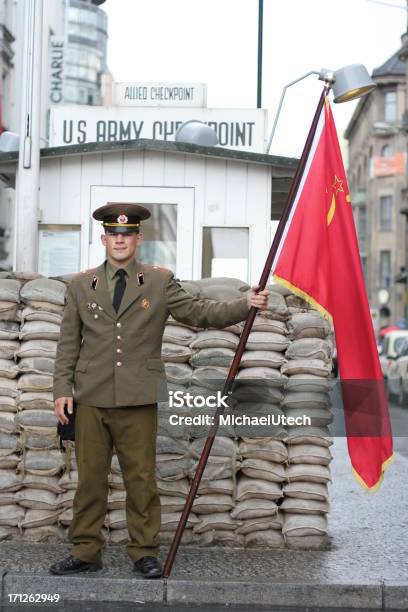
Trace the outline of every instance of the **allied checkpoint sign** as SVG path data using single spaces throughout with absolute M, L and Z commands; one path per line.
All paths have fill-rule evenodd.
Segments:
M 142 106 L 128 107 L 124 106 L 102 107 L 80 106 L 76 105 L 66 106 L 59 105 L 51 108 L 50 116 L 49 147 L 81 144 L 95 142 L 110 142 L 145 138 L 161 140 L 174 140 L 175 134 L 180 125 L 189 120 L 197 120 L 202 121 L 214 129 L 218 137 L 219 145 L 233 149 L 260 153 L 264 151 L 266 124 L 266 109 L 214 109 L 204 108 L 146 107 Z
M 205 107 L 207 98 L 207 88 L 205 83 L 183 83 L 139 82 L 113 82 L 113 104 L 116 106 L 144 106 L 155 107 L 159 106 L 172 107 Z

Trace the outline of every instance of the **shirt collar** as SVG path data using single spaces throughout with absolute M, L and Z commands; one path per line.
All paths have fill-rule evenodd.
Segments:
M 116 267 L 111 264 L 107 259 L 106 262 L 106 271 L 109 279 L 113 280 L 118 269 L 122 267 Z M 132 276 L 136 271 L 137 263 L 135 259 L 134 260 L 130 262 L 127 266 L 122 268 L 123 270 L 124 269 L 128 277 Z

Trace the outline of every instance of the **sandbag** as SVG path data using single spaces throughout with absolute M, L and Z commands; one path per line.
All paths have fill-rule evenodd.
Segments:
M 246 519 L 243 522 L 242 526 L 238 527 L 236 531 L 237 533 L 245 535 L 255 532 L 273 529 L 281 531 L 283 522 L 282 514 L 277 514 L 270 517 L 261 517 Z
M 293 341 L 289 346 L 286 352 L 286 357 L 289 359 L 318 359 L 326 362 L 330 361 L 332 354 L 332 345 L 329 341 L 318 338 L 301 338 Z
M 265 367 L 253 367 L 249 368 L 241 369 L 238 373 L 236 377 L 237 381 L 249 383 L 259 381 L 267 381 L 270 386 L 274 386 L 281 387 L 285 385 L 287 377 L 278 370 L 273 368 Z
M 37 488 L 29 488 L 25 487 L 15 493 L 15 500 L 19 505 L 27 508 L 40 509 L 59 509 L 58 497 L 56 494 L 48 490 L 41 490 Z
M 11 379 L 3 377 L 0 377 L 0 395 L 3 396 L 17 397 L 18 393 L 17 384 L 17 380 L 15 379 Z
M 192 342 L 196 336 L 196 332 L 185 326 L 177 325 L 166 325 L 164 329 L 163 342 L 170 343 L 178 345 L 187 346 L 191 345 Z
M 20 343 L 16 340 L 8 340 L 2 339 L 0 343 L 0 359 L 14 359 L 15 353 L 20 348 Z
M 288 463 L 293 464 L 305 463 L 325 465 L 329 465 L 332 459 L 332 456 L 329 448 L 314 444 L 297 444 L 289 446 L 288 451 Z
M 298 392 L 302 393 L 315 392 L 330 392 L 333 386 L 333 380 L 325 376 L 319 376 L 311 374 L 292 374 L 287 380 L 285 388 L 287 392 Z
M 33 321 L 26 321 L 21 328 L 19 335 L 20 340 L 25 341 L 39 339 L 58 340 L 60 333 L 60 325 L 44 321 L 35 320 Z
M 14 397 L 0 395 L 0 412 L 10 412 L 15 413 L 17 410 L 17 405 L 16 398 L 12 398 Z
M 282 441 L 270 438 L 250 438 L 245 441 L 240 440 L 238 449 L 239 455 L 245 458 L 263 459 L 269 461 L 280 463 L 287 461 L 288 456 L 288 452 L 285 445 Z
M 20 436 L 13 433 L 1 432 L 0 430 L 0 456 L 6 456 L 11 454 L 16 451 L 20 450 L 21 444 Z
M 280 510 L 287 512 L 312 515 L 317 514 L 327 514 L 330 508 L 328 501 L 323 501 L 312 499 L 297 498 L 293 498 L 287 497 L 283 501 L 280 507 Z
M 284 523 L 282 528 L 282 532 L 285 537 L 290 536 L 298 536 L 323 535 L 327 533 L 327 520 L 326 515 L 312 515 L 293 513 L 284 513 Z
M 20 290 L 21 299 L 25 302 L 35 301 L 46 302 L 63 306 L 65 302 L 66 287 L 64 283 L 54 280 L 46 278 L 39 278 L 26 282 Z
M 21 313 L 22 321 L 45 321 L 59 325 L 61 325 L 62 321 L 62 314 L 53 312 L 49 312 L 41 310 L 37 310 L 33 308 L 26 306 Z
M 235 489 L 234 478 L 226 478 L 224 479 L 219 479 L 211 481 L 201 481 L 198 490 L 198 495 L 219 494 L 223 494 L 233 496 Z
M 216 512 L 216 513 L 200 515 L 200 517 L 197 522 L 193 527 L 194 533 L 203 533 L 210 530 L 235 530 L 241 523 L 240 521 L 236 520 L 231 517 L 230 513 L 226 512 Z
M 19 333 L 19 323 L 12 321 L 4 320 L 0 319 L 0 340 L 14 340 L 18 339 Z
M 46 357 L 50 358 L 55 359 L 56 355 L 57 347 L 57 342 L 52 340 L 40 339 L 42 340 L 30 340 L 22 342 L 19 349 L 16 352 L 16 356 L 22 359 L 26 357 Z
M 1 359 L 0 357 L 0 376 L 3 378 L 8 378 L 12 379 L 17 377 L 19 372 L 17 365 L 11 360 L 9 359 Z
M 61 542 L 65 541 L 65 534 L 64 530 L 54 525 L 41 525 L 43 526 L 29 528 L 23 530 L 22 540 L 26 542 L 34 542 L 38 543 L 43 542 Z
M 314 444 L 327 447 L 331 446 L 333 443 L 333 439 L 330 434 L 330 430 L 326 427 L 298 426 L 287 426 L 287 436 L 286 441 L 288 445 L 301 444 Z
M 314 499 L 320 501 L 328 501 L 329 497 L 327 484 L 307 481 L 293 481 L 284 485 L 283 490 L 285 497 L 289 497 L 305 499 Z
M 293 392 L 288 391 L 285 395 L 282 402 L 282 407 L 285 411 L 289 408 L 296 408 L 303 409 L 307 412 L 308 408 L 330 408 L 331 404 L 331 400 L 329 394 L 325 393 L 311 392 Z
M 161 531 L 175 531 L 178 525 L 181 516 L 181 512 L 174 512 L 172 513 L 162 513 L 161 522 Z M 186 529 L 192 528 L 200 522 L 201 522 L 196 515 L 191 511 L 186 523 Z
M 58 420 L 54 412 L 47 410 L 36 409 L 34 410 L 24 410 L 18 413 L 15 417 L 15 421 L 23 430 L 39 433 L 38 428 L 56 428 Z
M 8 279 L 0 278 L 0 301 L 6 301 L 16 303 L 20 303 L 20 295 L 21 281 L 14 279 Z
M 234 458 L 237 452 L 237 445 L 235 441 L 230 438 L 225 436 L 217 435 L 214 440 L 211 452 L 211 456 L 224 457 L 229 459 Z M 189 452 L 192 457 L 199 458 L 203 451 L 206 440 L 203 437 L 192 441 L 189 447 Z
M 333 420 L 333 416 L 330 410 L 322 408 L 310 408 L 306 409 L 296 408 L 285 408 L 284 411 L 287 419 L 300 419 L 292 422 L 299 426 L 304 422 L 304 426 L 319 427 L 323 427 L 329 425 Z M 305 420 L 304 417 L 308 417 L 308 421 Z M 291 424 L 288 420 L 288 425 L 292 425 Z
M 260 350 L 282 352 L 286 350 L 290 342 L 284 335 L 272 332 L 266 332 L 254 331 L 249 334 L 246 346 L 246 350 Z
M 193 505 L 193 511 L 198 515 L 215 513 L 218 512 L 228 512 L 234 507 L 234 503 L 232 497 L 228 495 L 220 494 L 210 494 L 206 495 L 200 495 L 195 498 Z
M 18 368 L 19 372 L 24 373 L 36 373 L 40 374 L 44 373 L 51 374 L 54 372 L 55 364 L 55 360 L 51 358 L 38 357 L 22 358 L 18 364 Z
M 200 535 L 199 544 L 202 546 L 224 546 L 238 548 L 243 548 L 245 544 L 245 539 L 243 535 L 237 534 L 237 531 L 225 530 L 220 530 L 216 529 L 218 530 L 207 531 Z
M 308 481 L 320 483 L 326 483 L 331 481 L 329 468 L 327 466 L 308 464 L 293 464 L 286 467 L 286 477 L 288 482 L 295 481 Z
M 108 497 L 107 506 L 108 510 L 122 509 L 126 507 L 126 495 L 127 497 L 126 491 L 118 490 L 110 490 Z
M 236 353 L 231 349 L 223 347 L 212 347 L 208 348 L 198 349 L 193 352 L 190 358 L 190 365 L 194 368 L 202 366 L 211 366 L 229 368 Z
M 32 489 L 38 489 L 52 492 L 53 493 L 58 494 L 62 492 L 62 489 L 59 484 L 59 480 L 58 476 L 44 476 L 42 475 L 25 473 L 22 482 L 23 486 Z
M 0 412 L 0 432 L 8 434 L 15 433 L 17 430 L 15 419 L 15 415 L 10 412 Z
M 168 362 L 164 364 L 165 366 L 166 379 L 170 382 L 181 385 L 187 385 L 190 383 L 193 371 L 189 365 L 185 363 L 172 363 Z
M 39 391 L 41 392 L 21 392 L 18 398 L 18 405 L 20 410 L 32 410 L 36 409 L 43 410 L 48 410 L 52 411 L 54 408 L 53 396 L 52 392 Z
M 221 391 L 228 374 L 228 368 L 211 366 L 203 366 L 201 367 L 197 367 L 192 370 L 191 383 L 194 385 L 205 387 L 209 389 L 219 390 Z
M 326 338 L 330 332 L 330 323 L 318 313 L 314 311 L 308 311 L 310 312 L 293 314 L 287 322 L 287 326 L 292 338 L 295 340 L 301 338 Z
M 272 332 L 286 336 L 288 332 L 285 322 L 278 320 L 269 318 L 268 316 L 264 316 L 264 311 L 260 311 L 256 316 L 252 326 L 252 331 L 256 331 L 263 332 L 261 331 Z
M 276 351 L 262 350 L 249 350 L 244 352 L 241 360 L 240 367 L 244 368 L 255 367 L 262 367 L 279 368 L 286 363 L 286 360 L 282 353 Z
M 41 526 L 48 525 L 56 525 L 58 517 L 60 510 L 58 509 L 47 508 L 45 509 L 31 508 L 29 507 L 26 512 L 24 517 L 21 521 L 19 526 L 24 529 Z
M 46 451 L 36 451 L 28 450 L 20 462 L 18 467 L 18 471 L 47 476 L 51 476 L 56 474 L 61 471 L 64 465 L 64 459 L 62 453 L 56 450 Z
M 243 501 L 239 501 L 231 512 L 231 517 L 240 520 L 269 516 L 276 514 L 278 511 L 278 507 L 274 500 L 262 498 L 253 498 L 251 499 L 247 499 Z
M 189 489 L 189 483 L 187 478 L 184 478 L 173 481 L 157 479 L 157 488 L 160 495 L 180 497 L 186 497 L 188 493 Z
M 281 373 L 289 376 L 297 374 L 309 374 L 322 377 L 329 377 L 331 373 L 332 367 L 330 364 L 318 359 L 300 359 L 296 360 L 289 360 L 282 366 Z
M 22 478 L 21 474 L 16 474 L 14 470 L 0 470 L 0 492 L 12 492 L 17 491 L 21 488 L 22 484 Z
M 240 469 L 246 476 L 276 482 L 285 482 L 285 469 L 283 465 L 279 463 L 257 459 L 244 459 L 241 465 Z
M 161 355 L 164 362 L 170 362 L 181 363 L 186 362 L 191 358 L 192 351 L 189 347 L 176 344 L 168 342 L 162 342 L 162 348 Z
M 23 507 L 16 504 L 5 506 L 0 506 L 0 526 L 18 526 L 22 520 L 25 514 L 25 510 Z
M 211 329 L 209 330 L 199 331 L 194 339 L 190 344 L 191 349 L 217 348 L 228 348 L 234 351 L 237 348 L 239 340 L 235 334 L 228 331 L 216 329 Z
M 161 495 L 160 498 L 161 511 L 167 513 L 179 512 L 183 510 L 185 503 L 185 497 L 167 496 Z M 193 506 L 193 510 L 196 511 L 196 510 Z
M 17 384 L 17 388 L 21 391 L 51 391 L 53 388 L 53 377 L 49 375 L 35 374 L 24 374 L 19 377 Z
M 245 536 L 245 545 L 249 547 L 256 547 L 279 548 L 284 548 L 285 544 L 284 539 L 282 534 L 279 530 L 273 529 L 266 529 L 268 530 L 256 531 L 250 533 Z
M 238 502 L 256 499 L 265 499 L 274 501 L 283 497 L 283 491 L 280 483 L 267 480 L 258 479 L 241 475 L 238 481 L 237 486 L 236 499 Z

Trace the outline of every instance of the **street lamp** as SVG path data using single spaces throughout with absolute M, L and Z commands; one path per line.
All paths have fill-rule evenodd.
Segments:
M 286 92 L 288 88 L 313 74 L 318 75 L 319 80 L 323 81 L 332 88 L 334 98 L 334 102 L 339 103 L 349 101 L 362 96 L 372 91 L 376 86 L 364 65 L 360 64 L 353 64 L 341 68 L 336 71 L 332 71 L 327 69 L 321 69 L 320 72 L 312 70 L 284 86 L 265 153 L 269 153 L 271 145 L 275 132 Z

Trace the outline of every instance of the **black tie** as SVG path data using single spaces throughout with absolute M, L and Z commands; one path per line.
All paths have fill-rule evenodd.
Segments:
M 115 286 L 113 298 L 113 306 L 116 312 L 118 312 L 121 302 L 126 286 L 126 271 L 123 269 L 119 269 L 115 274 L 118 278 Z

